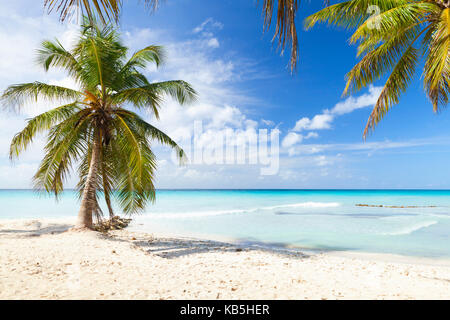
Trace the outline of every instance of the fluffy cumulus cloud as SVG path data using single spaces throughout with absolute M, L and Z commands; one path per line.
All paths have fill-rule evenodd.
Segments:
M 305 130 L 317 130 L 330 129 L 334 120 L 338 116 L 350 113 L 358 109 L 374 106 L 383 88 L 379 87 L 370 86 L 368 93 L 355 97 L 349 97 L 345 100 L 338 103 L 330 110 L 326 109 L 322 113 L 310 118 L 304 117 L 298 120 L 292 130 L 299 132 Z
M 303 136 L 294 132 L 289 132 L 284 138 L 282 142 L 282 146 L 285 148 L 288 148 L 298 143 L 301 143 L 303 139 Z
M 223 29 L 224 25 L 221 22 L 217 21 L 210 17 L 211 18 L 208 18 L 204 21 L 198 26 L 194 28 L 193 33 L 210 32 L 214 29 L 219 29 L 219 30 Z
M 216 38 L 214 32 L 218 30 L 220 30 L 224 28 L 224 26 L 221 22 L 217 21 L 212 18 L 208 18 L 198 26 L 194 28 L 193 33 L 196 34 L 200 34 L 201 36 L 204 40 L 203 42 L 208 46 L 212 48 L 218 48 L 220 45 L 220 43 L 217 37 Z
M 331 129 L 336 117 L 353 112 L 358 109 L 369 107 L 372 107 L 376 102 L 381 92 L 381 87 L 370 86 L 368 92 L 357 97 L 352 96 L 336 104 L 333 108 L 324 110 L 320 113 L 310 118 L 306 117 L 303 117 L 296 121 L 295 125 L 286 136 L 282 144 L 284 148 L 292 148 L 287 151 L 291 155 L 298 154 L 298 150 L 302 148 L 297 148 L 297 150 L 292 149 L 293 146 L 301 143 L 306 138 L 317 138 L 318 134 L 314 130 L 322 130 Z M 304 131 L 310 131 L 304 136 L 300 133 Z
M 350 97 L 343 101 L 338 103 L 331 109 L 330 113 L 334 115 L 341 115 L 353 112 L 355 110 L 368 107 L 375 105 L 376 102 L 382 91 L 382 87 L 370 86 L 368 90 L 369 92 L 360 96 L 356 97 Z
M 321 114 L 317 115 L 310 119 L 311 118 L 304 117 L 297 121 L 294 128 L 291 130 L 295 131 L 299 131 L 298 132 L 305 130 L 318 130 L 327 129 L 331 128 L 331 124 L 334 119 L 334 115 L 327 113 L 323 113 L 325 114 Z

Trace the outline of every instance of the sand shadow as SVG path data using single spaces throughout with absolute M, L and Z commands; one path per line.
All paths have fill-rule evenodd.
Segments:
M 158 256 L 167 259 L 173 259 L 189 255 L 202 253 L 225 252 L 238 252 L 261 251 L 269 252 L 274 254 L 292 257 L 307 258 L 310 256 L 301 251 L 288 248 L 285 245 L 277 243 L 262 243 L 245 239 L 230 243 L 208 240 L 203 240 L 187 238 L 154 238 L 149 235 L 144 235 L 135 240 L 127 239 L 119 237 L 112 237 L 111 240 L 122 241 L 128 242 L 150 254 Z
M 29 229 L 0 229 L 0 236 L 13 235 L 20 237 L 37 237 L 48 234 L 59 234 L 65 232 L 73 226 L 69 224 L 51 224 L 41 229 L 39 225 L 37 228 Z
M 450 279 L 441 278 L 435 277 L 431 277 L 420 275 L 419 276 L 426 279 L 427 279 L 439 281 L 442 281 L 450 283 Z

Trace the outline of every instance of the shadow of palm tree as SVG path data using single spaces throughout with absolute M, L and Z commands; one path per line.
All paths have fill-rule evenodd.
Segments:
M 449 282 L 450 284 L 450 279 L 441 278 L 435 277 L 431 277 L 420 275 L 419 276 L 426 279 L 427 279 L 439 281 Z
M 291 257 L 306 258 L 310 256 L 298 250 L 288 248 L 286 245 L 278 243 L 263 243 L 255 241 L 251 241 L 242 239 L 234 243 L 230 243 L 208 240 L 203 240 L 187 238 L 179 238 L 175 239 L 171 238 L 154 238 L 150 235 L 140 235 L 138 239 L 132 240 L 129 238 L 114 237 L 112 240 L 124 241 L 128 242 L 149 253 L 167 259 L 172 259 L 188 255 L 212 252 L 237 252 L 264 251 Z
M 46 227 L 42 228 L 41 229 L 39 225 L 37 228 L 29 229 L 0 229 L 0 236 L 8 235 L 12 235 L 13 234 L 17 236 L 32 237 L 36 237 L 41 236 L 47 234 L 59 234 L 64 232 L 68 230 L 68 229 L 72 227 L 72 225 L 68 224 L 51 224 Z

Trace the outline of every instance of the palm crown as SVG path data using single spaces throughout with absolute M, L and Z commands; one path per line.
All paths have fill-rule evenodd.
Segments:
M 13 138 L 10 149 L 10 158 L 17 157 L 31 142 L 38 132 L 48 131 L 45 155 L 34 177 L 35 187 L 58 195 L 63 189 L 63 184 L 73 165 L 77 166 L 79 177 L 78 189 L 80 190 L 81 204 L 77 227 L 92 227 L 92 214 L 100 215 L 101 211 L 98 202 L 98 191 L 102 191 L 109 209 L 109 214 L 113 215 L 111 200 L 112 195 L 116 196 L 119 204 L 125 213 L 134 213 L 143 209 L 148 200 L 153 200 L 155 196 L 153 181 L 156 164 L 155 156 L 150 147 L 149 139 L 154 139 L 175 149 L 181 160 L 184 156 L 183 150 L 167 135 L 142 119 L 139 115 L 125 108 L 128 104 L 138 109 L 149 110 L 157 119 L 161 101 L 165 95 L 170 95 L 182 104 L 195 100 L 195 90 L 187 83 L 181 80 L 152 83 L 139 70 L 145 68 L 148 63 L 160 65 L 163 59 L 162 47 L 156 46 L 149 46 L 132 54 L 131 58 L 127 59 L 127 49 L 121 42 L 116 30 L 109 25 L 91 24 L 86 22 L 81 28 L 80 37 L 72 50 L 66 50 L 59 42 L 44 41 L 38 53 L 38 61 L 46 71 L 52 68 L 63 68 L 77 83 L 81 90 L 75 90 L 59 86 L 37 82 L 14 85 L 7 88 L 2 96 L 2 102 L 10 108 L 20 109 L 27 101 L 41 98 L 51 101 L 60 101 L 64 104 L 29 120 L 25 128 Z
M 327 21 L 331 24 L 357 29 L 349 40 L 353 43 L 358 43 L 358 55 L 363 57 L 347 75 L 347 83 L 344 95 L 361 89 L 388 74 L 387 80 L 368 120 L 364 133 L 364 137 L 382 119 L 392 106 L 398 103 L 401 93 L 405 91 L 414 76 L 421 57 L 425 56 L 425 63 L 423 71 L 424 87 L 435 111 L 448 103 L 450 71 L 450 59 L 449 55 L 450 41 L 450 4 L 448 0 L 352 0 L 330 6 L 308 17 L 306 24 L 309 29 L 318 22 L 323 22 Z M 368 15 L 369 6 L 377 6 L 380 10 L 380 15 Z

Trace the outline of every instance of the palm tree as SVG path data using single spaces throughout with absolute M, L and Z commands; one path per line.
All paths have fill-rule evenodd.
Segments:
M 347 75 L 347 83 L 344 91 L 344 95 L 357 91 L 386 75 L 387 79 L 369 118 L 363 135 L 366 139 L 369 130 L 374 128 L 392 107 L 399 102 L 400 95 L 405 91 L 415 74 L 422 57 L 425 61 L 423 72 L 424 89 L 433 106 L 434 111 L 437 111 L 448 103 L 450 73 L 450 0 L 352 0 L 330 6 L 308 17 L 306 23 L 307 28 L 312 28 L 317 22 L 323 22 L 355 30 L 350 40 L 352 44 L 358 43 L 357 55 L 363 57 Z M 368 15 L 368 7 L 375 5 L 380 9 L 379 15 Z
M 148 201 L 155 199 L 155 189 L 153 183 L 156 166 L 155 156 L 150 147 L 150 138 L 175 149 L 181 160 L 185 153 L 169 136 L 145 121 L 137 114 L 124 107 L 131 104 L 135 109 L 150 111 L 157 119 L 161 102 L 165 95 L 170 95 L 182 104 L 192 101 L 197 97 L 194 89 L 187 83 L 181 80 L 152 83 L 139 70 L 145 68 L 148 63 L 162 64 L 164 51 L 158 46 L 149 46 L 132 54 L 127 61 L 128 49 L 123 45 L 115 29 L 111 25 L 91 24 L 87 19 L 81 28 L 80 38 L 72 50 L 66 50 L 59 41 L 44 41 L 38 53 L 38 61 L 46 71 L 52 68 L 64 69 L 77 83 L 79 90 L 37 82 L 12 85 L 7 88 L 1 97 L 3 104 L 18 111 L 26 103 L 41 98 L 54 102 L 59 101 L 62 105 L 29 120 L 25 128 L 14 136 L 10 148 L 10 159 L 15 158 L 28 147 L 38 133 L 48 131 L 45 155 L 33 179 L 35 188 L 59 195 L 63 188 L 63 184 L 72 167 L 76 166 L 79 176 L 78 186 L 81 204 L 75 228 L 92 228 L 94 213 L 98 218 L 102 213 L 97 199 L 103 193 L 110 215 L 114 216 L 110 197 L 115 196 L 124 213 L 129 214 L 142 210 Z
M 282 51 L 290 45 L 291 49 L 291 56 L 290 60 L 291 72 L 295 69 L 298 57 L 298 42 L 296 26 L 296 17 L 300 0 L 263 0 L 264 30 L 269 29 L 272 23 L 272 17 L 276 11 L 276 28 L 273 40 L 278 39 L 278 44 Z M 50 12 L 55 11 L 60 14 L 60 20 L 63 21 L 70 17 L 76 12 L 85 14 L 89 17 L 98 16 L 102 21 L 109 20 L 113 20 L 118 21 L 122 4 L 122 0 L 44 0 L 44 7 Z M 145 4 L 152 10 L 156 10 L 163 0 L 144 0 Z M 328 6 L 329 0 L 324 0 L 324 4 Z

